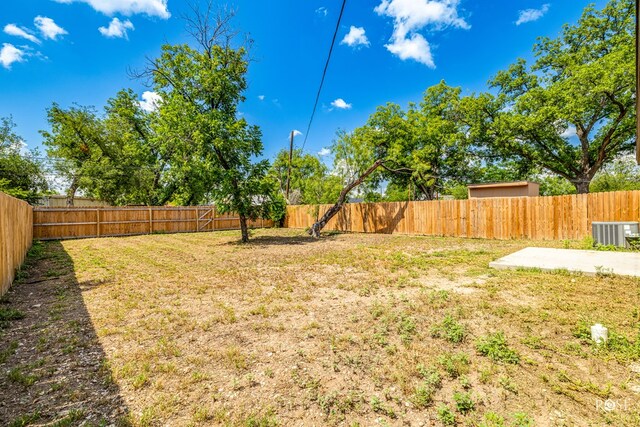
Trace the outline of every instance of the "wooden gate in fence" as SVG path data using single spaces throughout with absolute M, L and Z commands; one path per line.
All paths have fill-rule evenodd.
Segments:
M 121 236 L 160 233 L 205 232 L 224 230 L 234 230 L 240 228 L 239 218 L 234 214 L 221 214 L 212 206 L 197 206 L 195 207 L 140 207 L 48 208 L 38 207 L 33 209 L 33 238 L 40 240 Z M 273 222 L 265 219 L 259 219 L 255 221 L 249 221 L 249 226 L 253 228 L 273 226 Z

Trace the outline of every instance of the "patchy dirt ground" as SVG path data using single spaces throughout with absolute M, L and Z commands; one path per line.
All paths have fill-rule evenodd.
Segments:
M 0 333 L 0 425 L 240 425 L 244 426 L 333 425 L 357 426 L 384 425 L 561 426 L 640 425 L 640 342 L 640 284 L 637 279 L 526 271 L 495 271 L 486 267 L 490 261 L 531 244 L 523 241 L 491 241 L 379 235 L 336 234 L 315 241 L 292 229 L 255 231 L 251 244 L 237 244 L 237 233 L 160 235 L 53 242 L 37 245 L 16 284 L 0 305 L 1 312 L 17 319 L 4 321 Z M 597 321 L 611 328 L 609 345 L 598 348 L 587 339 L 589 326 Z

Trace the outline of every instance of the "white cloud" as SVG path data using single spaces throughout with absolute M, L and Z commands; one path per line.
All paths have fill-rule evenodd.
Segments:
M 532 22 L 537 20 L 544 16 L 548 11 L 550 7 L 550 4 L 545 4 L 539 9 L 530 9 L 520 10 L 518 19 L 515 24 L 519 26 L 524 23 Z
M 341 42 L 341 44 L 346 44 L 351 47 L 367 46 L 371 45 L 365 33 L 365 28 L 352 26 L 351 25 L 349 33 L 345 35 L 345 36 Z
M 394 28 L 390 43 L 385 46 L 389 51 L 404 60 L 412 59 L 434 69 L 435 65 L 429 43 L 419 32 L 426 28 L 433 30 L 442 30 L 448 27 L 464 29 L 469 29 L 470 25 L 458 15 L 459 0 L 383 0 L 374 10 L 379 15 L 394 18 Z
M 116 16 L 110 22 L 108 27 L 99 27 L 98 30 L 103 36 L 110 38 L 123 38 L 128 39 L 128 30 L 133 30 L 135 29 L 133 25 L 130 20 L 120 21 Z
M 37 16 L 34 20 L 34 24 L 39 31 L 45 39 L 56 40 L 60 36 L 68 34 L 66 30 L 55 23 L 53 19 L 47 17 L 41 16 Z
M 145 91 L 141 96 L 142 100 L 139 103 L 140 107 L 144 110 L 148 112 L 152 112 L 158 109 L 159 105 L 162 100 L 161 96 L 155 92 L 149 91 Z
M 259 95 L 258 98 L 260 101 L 264 101 L 265 97 L 265 95 Z
M 331 152 L 329 148 L 323 147 L 318 153 L 319 156 L 323 157 L 328 156 Z
M 347 103 L 341 98 L 339 98 L 330 103 L 332 106 L 339 109 L 350 109 L 352 108 L 352 104 Z
M 298 130 L 293 130 L 294 137 L 299 136 L 303 135 L 301 134 L 303 133 Z
M 317 9 L 316 8 L 315 13 L 323 17 L 326 17 L 328 13 L 328 9 L 325 7 L 321 7 Z
M 136 14 L 143 14 L 154 17 L 158 17 L 164 19 L 168 19 L 171 15 L 168 10 L 167 5 L 167 0 L 54 0 L 60 3 L 70 4 L 74 2 L 79 2 L 88 4 L 97 11 L 110 16 L 116 14 L 121 14 L 126 16 L 130 16 Z
M 403 60 L 412 59 L 431 68 L 435 68 L 435 63 L 433 59 L 429 42 L 420 34 L 412 34 L 410 38 L 404 38 L 396 40 L 393 43 L 386 45 L 388 50 Z
M 12 64 L 16 62 L 23 62 L 27 55 L 25 51 L 18 48 L 13 45 L 5 42 L 2 46 L 2 49 L 0 49 L 0 65 L 7 69 L 10 69 Z
M 561 137 L 566 138 L 571 138 L 575 136 L 576 136 L 576 130 L 575 126 L 569 126 L 565 131 L 560 134 Z
M 4 28 L 4 32 L 9 35 L 23 38 L 28 40 L 34 43 L 41 44 L 40 40 L 34 35 L 33 35 L 32 31 L 24 27 L 19 27 L 14 24 L 7 24 Z

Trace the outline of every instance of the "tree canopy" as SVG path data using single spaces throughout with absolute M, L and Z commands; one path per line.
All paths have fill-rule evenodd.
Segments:
M 635 69 L 634 2 L 630 0 L 611 0 L 602 11 L 588 5 L 576 25 L 565 25 L 560 36 L 556 38 L 541 37 L 534 47 L 535 60 L 531 65 L 521 58 L 506 70 L 499 72 L 489 83 L 496 93 L 485 93 L 466 98 L 463 103 L 463 109 L 474 142 L 491 154 L 520 163 L 522 168 L 535 167 L 549 171 L 566 179 L 574 185 L 578 193 L 588 192 L 590 182 L 599 170 L 621 152 L 632 151 L 634 144 L 635 114 Z M 574 132 L 577 138 L 577 143 L 570 137 Z
M 458 117 L 458 104 L 460 100 L 460 89 L 450 87 L 444 81 L 426 90 L 421 105 L 410 105 L 408 111 L 404 111 L 399 105 L 390 103 L 380 107 L 370 116 L 365 125 L 350 132 L 340 131 L 332 146 L 336 171 L 345 177 L 347 184 L 340 194 L 337 203 L 320 218 L 310 230 L 311 235 L 318 236 L 321 229 L 341 208 L 351 190 L 360 185 L 367 200 L 378 200 L 374 191 L 382 182 L 387 182 L 397 196 L 404 193 L 417 199 L 430 200 L 435 198 L 438 191 L 442 191 L 450 180 L 460 179 L 467 169 L 469 146 L 466 136 L 464 124 Z
M 153 114 L 142 109 L 132 90 L 122 90 L 114 97 L 108 100 L 103 114 L 99 114 L 94 108 L 75 105 L 65 110 L 55 103 L 48 111 L 49 131 L 41 131 L 48 154 L 53 160 L 54 169 L 68 182 L 67 198 L 71 206 L 77 190 L 115 205 L 138 204 L 163 204 L 171 200 L 173 195 L 164 183 L 163 171 L 166 163 L 157 145 L 159 140 L 152 129 Z
M 11 117 L 0 117 L 0 191 L 29 202 L 34 203 L 48 191 L 48 184 L 45 176 L 43 164 L 38 158 L 38 152 L 25 152 L 23 139 L 15 131 L 15 124 Z
M 359 175 L 377 160 L 381 160 L 381 168 L 363 184 L 368 187 L 365 192 L 370 191 L 382 182 L 387 182 L 390 193 L 410 195 L 416 200 L 432 200 L 452 182 L 463 180 L 471 173 L 470 162 L 471 151 L 466 135 L 466 127 L 459 114 L 459 107 L 461 88 L 450 87 L 444 81 L 427 89 L 420 104 L 410 104 L 406 112 L 397 104 L 390 103 L 377 109 L 370 117 L 366 124 L 350 133 L 340 132 L 332 148 L 335 155 L 337 169 L 344 169 L 352 180 Z
M 343 179 L 336 174 L 332 174 L 328 167 L 317 157 L 309 154 L 303 154 L 302 149 L 294 149 L 291 158 L 291 167 L 289 204 L 323 204 L 335 202 L 343 186 Z M 289 167 L 289 150 L 283 149 L 275 156 L 269 175 L 273 177 L 282 195 L 286 194 L 286 185 Z
M 604 166 L 595 176 L 591 183 L 591 191 L 595 192 L 618 191 L 640 190 L 640 167 L 636 162 L 632 155 L 618 157 L 612 162 Z

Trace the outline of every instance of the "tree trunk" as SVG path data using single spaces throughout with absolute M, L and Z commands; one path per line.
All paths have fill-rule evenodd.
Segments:
M 247 243 L 249 240 L 249 238 L 247 220 L 246 216 L 244 214 L 240 214 L 239 216 L 240 224 L 242 239 L 242 243 Z
M 316 238 L 320 238 L 320 233 L 332 217 L 336 215 L 341 209 L 346 200 L 347 195 L 351 190 L 359 185 L 372 173 L 381 165 L 383 164 L 383 160 L 378 160 L 359 177 L 344 188 L 341 192 L 338 200 L 335 205 L 330 208 L 316 223 L 314 223 L 309 231 L 310 235 Z
M 578 195 L 579 194 L 585 194 L 589 193 L 590 180 L 584 179 L 580 179 L 572 182 L 576 189 Z
M 78 186 L 78 181 L 76 177 L 75 176 L 67 192 L 66 205 L 68 207 L 73 207 L 74 205 L 75 194 L 77 190 Z

